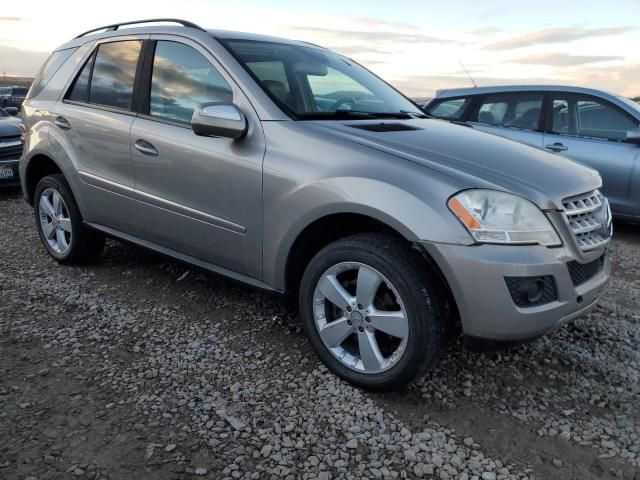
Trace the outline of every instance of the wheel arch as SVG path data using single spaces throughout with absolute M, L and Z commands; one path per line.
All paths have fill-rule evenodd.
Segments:
M 62 174 L 66 179 L 74 198 L 78 198 L 71 183 L 64 171 L 51 155 L 43 153 L 36 153 L 27 159 L 25 170 L 23 185 L 25 198 L 32 207 L 33 205 L 35 190 L 38 183 L 43 177 L 53 174 Z

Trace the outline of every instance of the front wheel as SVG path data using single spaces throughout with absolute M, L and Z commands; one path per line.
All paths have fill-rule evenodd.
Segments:
M 383 234 L 359 234 L 333 242 L 323 249 L 311 260 L 304 273 L 299 296 L 301 316 L 304 328 L 316 353 L 336 374 L 354 384 L 370 390 L 391 390 L 406 384 L 435 363 L 441 351 L 446 321 L 446 300 L 440 281 L 416 251 L 397 238 Z

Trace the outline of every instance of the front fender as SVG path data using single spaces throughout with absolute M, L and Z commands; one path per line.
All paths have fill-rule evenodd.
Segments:
M 274 203 L 265 206 L 264 245 L 264 281 L 280 290 L 284 290 L 287 258 L 295 241 L 305 228 L 321 218 L 335 214 L 348 213 L 365 215 L 385 224 L 395 230 L 410 242 L 425 241 L 464 244 L 472 243 L 471 238 L 449 211 L 444 203 L 448 196 L 443 185 L 434 184 L 428 197 L 433 197 L 434 201 L 430 202 L 411 193 L 407 190 L 376 179 L 361 177 L 341 177 L 326 179 L 301 187 L 280 198 Z

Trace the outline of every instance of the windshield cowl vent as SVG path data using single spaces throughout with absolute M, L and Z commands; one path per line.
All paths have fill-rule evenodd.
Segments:
M 387 123 L 382 122 L 378 123 L 371 123 L 352 125 L 346 125 L 352 128 L 374 132 L 389 132 L 410 131 L 421 130 L 421 128 L 416 127 L 409 125 L 401 123 Z

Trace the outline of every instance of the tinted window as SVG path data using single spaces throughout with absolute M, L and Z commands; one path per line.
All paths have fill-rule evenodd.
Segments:
M 95 58 L 95 54 L 92 54 L 85 64 L 78 76 L 77 76 L 71 89 L 67 96 L 68 99 L 73 101 L 86 102 L 88 101 L 88 94 L 89 80 L 93 62 Z
M 617 107 L 603 100 L 575 95 L 557 95 L 553 102 L 553 111 L 552 115 L 553 121 L 552 129 L 554 133 L 573 135 L 612 140 L 624 140 L 628 130 L 634 130 L 638 128 L 638 122 L 627 115 Z
M 444 100 L 437 102 L 429 108 L 428 113 L 433 116 L 439 118 L 455 120 L 460 120 L 470 102 L 470 97 L 466 98 L 463 98 Z
M 12 95 L 19 96 L 23 96 L 27 94 L 28 89 L 23 87 L 14 87 L 12 90 Z
M 150 115 L 184 123 L 190 123 L 195 108 L 198 104 L 208 102 L 231 102 L 233 97 L 231 87 L 205 57 L 193 48 L 180 43 L 168 41 L 157 41 L 153 65 L 150 97 Z
M 136 69 L 142 41 L 119 41 L 101 44 L 96 55 L 90 86 L 89 102 L 122 109 L 130 110 L 133 92 Z
M 36 77 L 32 86 L 30 96 L 34 97 L 40 93 L 49 81 L 64 63 L 78 48 L 71 48 L 69 49 L 62 50 L 52 53 L 51 55 L 42 67 Z
M 542 109 L 543 93 L 510 93 L 508 94 L 499 94 L 487 96 L 482 102 L 474 120 L 480 123 L 508 127 L 533 130 L 538 129 Z

